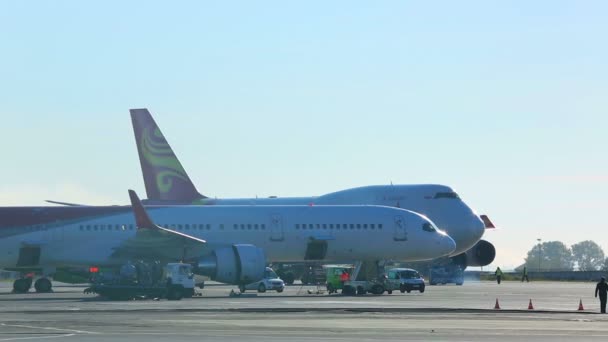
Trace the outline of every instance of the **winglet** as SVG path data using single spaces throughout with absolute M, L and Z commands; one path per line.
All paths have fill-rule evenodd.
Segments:
M 129 195 L 133 211 L 138 229 L 145 228 L 157 228 L 157 226 L 151 219 L 142 204 L 138 196 L 134 190 L 129 190 Z
M 492 222 L 487 215 L 480 215 L 480 217 L 483 222 L 486 229 L 496 229 L 495 225 Z

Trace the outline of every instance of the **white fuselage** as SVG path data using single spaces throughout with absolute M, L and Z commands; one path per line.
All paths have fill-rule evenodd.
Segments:
M 422 215 L 401 209 L 378 206 L 174 206 L 170 207 L 148 207 L 149 216 L 160 226 L 206 240 L 204 251 L 209 254 L 213 249 L 240 243 L 251 244 L 263 249 L 269 262 L 280 261 L 303 261 L 308 244 L 312 240 L 327 241 L 327 250 L 324 261 L 393 259 L 403 261 L 429 260 L 450 254 L 455 248 L 455 242 L 443 232 L 427 228 L 435 226 Z M 126 210 L 119 213 L 74 218 L 68 221 L 27 227 L 3 227 L 0 242 L 0 267 L 8 268 L 17 266 L 21 246 L 40 246 L 40 266 L 101 265 L 125 261 L 116 259 L 115 252 L 137 233 L 132 212 Z M 63 211 L 91 210 L 90 207 L 57 208 Z M 46 216 L 52 216 L 54 207 L 46 207 Z M 163 248 L 152 244 L 150 248 Z
M 450 187 L 442 185 L 421 185 L 378 185 L 353 188 L 315 197 L 256 198 L 204 199 L 200 204 L 221 205 L 306 205 L 314 203 L 316 205 L 377 205 L 402 208 L 422 214 L 434 222 L 436 226 L 445 231 L 456 241 L 456 248 L 452 255 L 456 255 L 465 252 L 475 245 L 482 238 L 485 228 L 479 216 L 465 203 L 459 197 Z

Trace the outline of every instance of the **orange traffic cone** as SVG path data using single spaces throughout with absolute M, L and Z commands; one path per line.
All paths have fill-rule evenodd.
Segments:
M 584 308 L 582 303 L 582 299 L 580 299 L 579 304 L 578 311 L 584 311 Z
M 534 309 L 531 299 L 530 299 L 528 307 L 528 310 L 534 310 Z
M 495 306 L 494 309 L 499 310 L 501 309 L 499 303 L 498 298 L 496 298 Z

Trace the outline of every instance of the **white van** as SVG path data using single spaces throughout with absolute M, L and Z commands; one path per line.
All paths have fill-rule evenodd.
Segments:
M 391 294 L 393 290 L 399 289 L 401 293 L 405 292 L 409 293 L 413 290 L 417 290 L 422 294 L 425 290 L 425 284 L 424 279 L 416 270 L 407 268 L 394 268 L 388 270 L 387 274 L 387 278 L 385 281 L 385 288 L 387 293 Z

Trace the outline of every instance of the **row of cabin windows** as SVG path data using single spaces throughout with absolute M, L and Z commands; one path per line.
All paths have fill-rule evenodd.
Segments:
M 106 224 L 102 224 L 98 225 L 80 225 L 79 228 L 82 231 L 86 230 L 87 231 L 110 231 L 114 230 L 116 231 L 133 230 L 135 225 L 131 224 L 128 225 L 124 224 L 118 224 L 114 225 L 110 224 L 104 225 Z
M 310 229 L 328 229 L 332 230 L 363 229 L 379 230 L 383 228 L 383 224 L 354 224 L 296 224 L 294 228 L 303 230 Z M 134 230 L 134 224 L 125 225 L 127 224 L 119 225 L 121 224 L 112 225 L 99 224 L 101 225 L 80 225 L 80 231 L 106 231 Z M 165 224 L 163 227 L 175 230 L 211 230 L 211 224 Z M 234 224 L 233 226 L 234 230 L 240 229 L 243 230 L 266 230 L 266 224 Z M 222 231 L 224 228 L 224 224 L 220 224 L 219 227 Z
M 176 230 L 205 230 L 203 229 L 210 230 L 211 228 L 211 224 L 182 224 L 166 224 L 161 227 L 163 227 L 168 228 Z M 220 229 L 223 229 L 223 225 L 224 224 L 220 225 Z
M 380 230 L 384 226 L 381 224 L 324 224 L 296 224 L 295 227 L 297 229 L 304 229 L 302 230 L 311 229 L 334 229 L 338 230 L 343 229 L 343 230 L 352 229 L 350 230 L 357 229 L 370 229 L 375 230 L 376 228 Z
M 82 231 L 109 231 L 116 230 L 114 231 L 127 230 L 131 230 L 135 229 L 133 224 L 125 225 L 127 224 L 118 224 L 114 225 L 108 224 L 109 225 L 101 224 L 99 225 L 80 225 L 79 229 Z M 161 227 L 177 230 L 205 230 L 203 229 L 211 230 L 211 224 L 183 224 L 166 224 Z M 220 225 L 220 229 L 224 229 L 224 224 Z
M 266 225 L 264 224 L 234 224 L 233 227 L 235 230 L 240 228 L 242 230 L 246 229 L 249 230 L 264 230 L 266 229 Z

